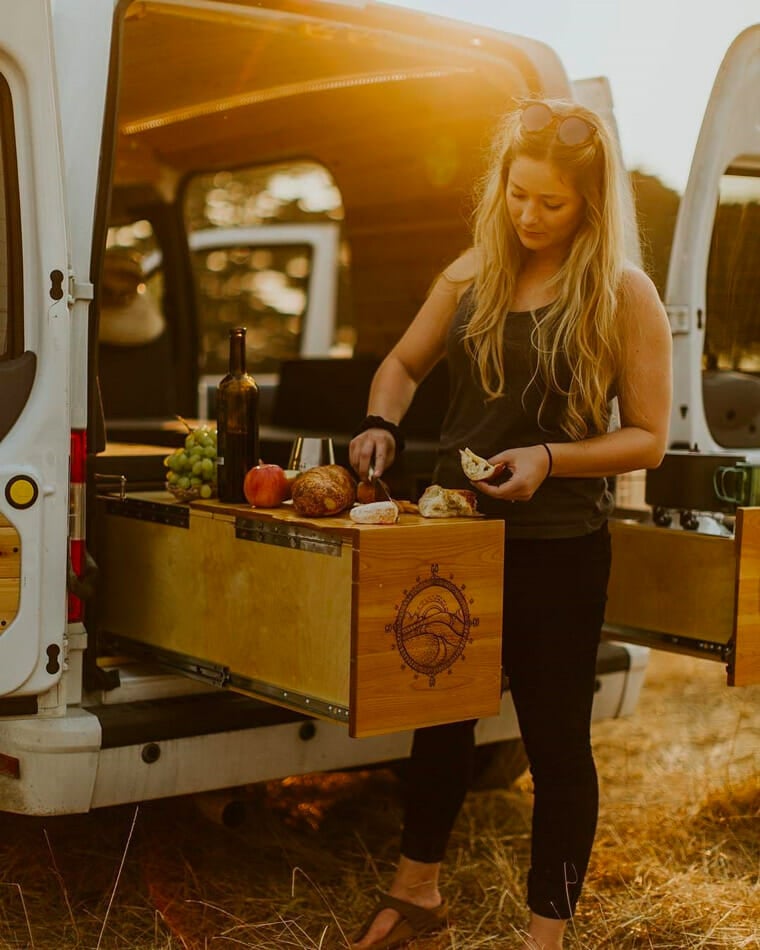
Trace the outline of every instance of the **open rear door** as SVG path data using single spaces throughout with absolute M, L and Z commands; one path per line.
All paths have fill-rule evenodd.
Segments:
M 736 454 L 760 464 L 760 95 L 760 24 L 741 32 L 729 49 L 720 68 L 704 118 L 685 193 L 680 206 L 671 254 L 665 304 L 670 318 L 674 344 L 674 400 L 671 424 L 671 449 L 702 453 Z M 760 579 L 760 508 L 738 508 L 734 536 L 645 525 L 613 523 L 614 560 L 607 617 L 615 637 L 725 661 L 730 684 L 743 685 L 760 682 L 760 610 L 756 593 Z M 683 492 L 685 509 L 688 485 L 683 484 L 672 493 Z
M 756 449 L 760 458 L 760 429 L 757 425 L 760 388 L 760 113 L 760 23 L 742 32 L 731 45 L 719 70 L 705 114 L 685 192 L 680 205 L 671 254 L 665 302 L 670 315 L 674 341 L 674 401 L 671 428 L 672 447 L 714 451 Z
M 62 167 L 52 51 L 50 11 L 47 0 L 0 0 L 0 697 L 16 694 L 40 694 L 60 678 L 66 613 L 69 423 L 68 419 L 69 355 L 68 269 L 62 185 Z M 0 698 L 0 706 L 6 714 L 26 708 L 25 701 Z

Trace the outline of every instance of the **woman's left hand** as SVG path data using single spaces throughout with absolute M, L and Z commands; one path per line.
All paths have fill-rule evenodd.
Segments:
M 547 476 L 549 471 L 549 456 L 545 447 L 541 444 L 504 451 L 487 459 L 492 464 L 504 463 L 505 468 L 497 482 L 480 481 L 472 483 L 474 487 L 490 497 L 504 501 L 529 501 Z

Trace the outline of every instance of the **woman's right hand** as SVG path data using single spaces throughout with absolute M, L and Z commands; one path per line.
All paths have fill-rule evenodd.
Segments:
M 371 428 L 361 433 L 352 439 L 349 445 L 349 462 L 362 480 L 366 482 L 369 478 L 369 468 L 373 466 L 373 476 L 380 477 L 391 466 L 395 457 L 395 441 L 391 433 L 383 429 L 377 428 Z

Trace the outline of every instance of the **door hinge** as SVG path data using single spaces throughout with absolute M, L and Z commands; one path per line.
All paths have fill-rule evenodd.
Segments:
M 690 309 L 688 306 L 672 305 L 666 308 L 672 336 L 689 334 L 690 330 Z
M 79 300 L 91 301 L 94 297 L 94 286 L 91 282 L 80 281 L 72 271 L 69 272 L 68 299 L 69 306 L 73 306 L 74 303 Z

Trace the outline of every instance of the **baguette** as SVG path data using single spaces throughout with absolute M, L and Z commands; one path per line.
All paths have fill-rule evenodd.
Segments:
M 472 452 L 468 447 L 460 451 L 460 461 L 464 472 L 470 481 L 486 481 L 494 478 L 503 472 L 505 465 L 504 463 L 491 464 L 485 459 Z
M 477 514 L 477 499 L 474 491 L 459 489 L 446 489 L 438 485 L 431 485 L 425 491 L 419 500 L 418 505 L 420 515 L 427 518 L 470 516 Z

